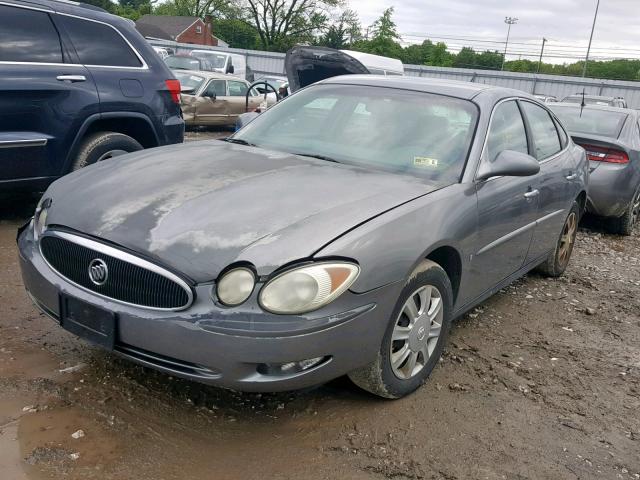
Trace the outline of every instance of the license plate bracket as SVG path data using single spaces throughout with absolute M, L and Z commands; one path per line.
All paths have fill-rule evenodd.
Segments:
M 117 326 L 116 314 L 95 306 L 74 297 L 65 295 L 61 295 L 60 299 L 61 311 L 61 326 L 65 329 L 74 334 L 93 343 L 113 351 L 115 343 Z

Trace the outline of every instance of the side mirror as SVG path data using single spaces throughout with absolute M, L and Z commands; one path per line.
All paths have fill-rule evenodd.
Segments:
M 536 175 L 540 170 L 540 166 L 538 161 L 530 155 L 510 150 L 506 150 L 501 152 L 493 162 L 483 161 L 478 170 L 476 180 L 486 180 L 492 177 L 501 176 L 516 176 L 523 177 Z
M 206 91 L 202 94 L 203 97 L 208 98 L 212 101 L 216 100 L 217 97 L 215 92 L 212 92 L 210 93 Z
M 229 64 L 227 67 L 226 72 L 228 74 L 233 74 L 235 70 L 234 66 L 233 64 Z

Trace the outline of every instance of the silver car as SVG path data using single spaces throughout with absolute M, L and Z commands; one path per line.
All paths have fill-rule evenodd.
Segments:
M 24 283 L 35 304 L 67 330 L 143 365 L 194 380 L 239 390 L 272 391 L 309 387 L 346 374 L 361 387 L 382 397 L 399 398 L 417 389 L 431 373 L 443 350 L 452 321 L 534 267 L 551 276 L 561 276 L 568 264 L 587 197 L 588 165 L 583 148 L 575 145 L 553 113 L 524 92 L 482 85 L 406 77 L 351 75 L 324 80 L 300 90 L 268 110 L 226 141 L 212 140 L 144 151 L 91 166 L 60 179 L 45 192 L 32 221 L 19 232 L 18 241 Z

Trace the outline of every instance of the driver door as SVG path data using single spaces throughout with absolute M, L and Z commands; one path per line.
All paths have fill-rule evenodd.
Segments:
M 227 95 L 227 81 L 219 79 L 211 79 L 201 94 L 195 98 L 195 123 L 199 125 L 225 125 L 233 122 L 229 120 L 229 99 Z
M 539 174 L 527 177 L 511 177 L 507 176 L 493 177 L 476 183 L 476 191 L 478 206 L 478 224 L 476 250 L 472 262 L 475 281 L 471 287 L 474 299 L 495 286 L 523 267 L 534 234 L 539 205 L 537 187 Z M 516 100 L 509 100 L 498 105 L 494 110 L 481 162 L 491 162 L 505 149 L 529 154 L 529 144 L 524 122 Z

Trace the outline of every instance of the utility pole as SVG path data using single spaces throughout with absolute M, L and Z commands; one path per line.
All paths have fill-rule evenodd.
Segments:
M 536 73 L 539 73 L 541 66 L 543 55 L 545 44 L 547 40 L 547 39 L 543 37 L 542 41 L 542 45 L 540 55 Z
M 590 37 L 587 51 L 583 68 L 582 76 L 583 78 L 586 76 L 587 66 L 588 61 L 594 32 L 595 27 L 598 13 L 600 0 L 597 0 L 597 3 L 593 21 Z
M 518 19 L 519 18 L 511 17 L 505 17 L 504 23 L 505 22 L 508 26 L 508 30 L 503 57 L 503 61 L 502 63 L 501 70 L 504 70 L 504 65 L 505 63 L 508 44 L 510 33 L 511 25 L 517 23 Z

